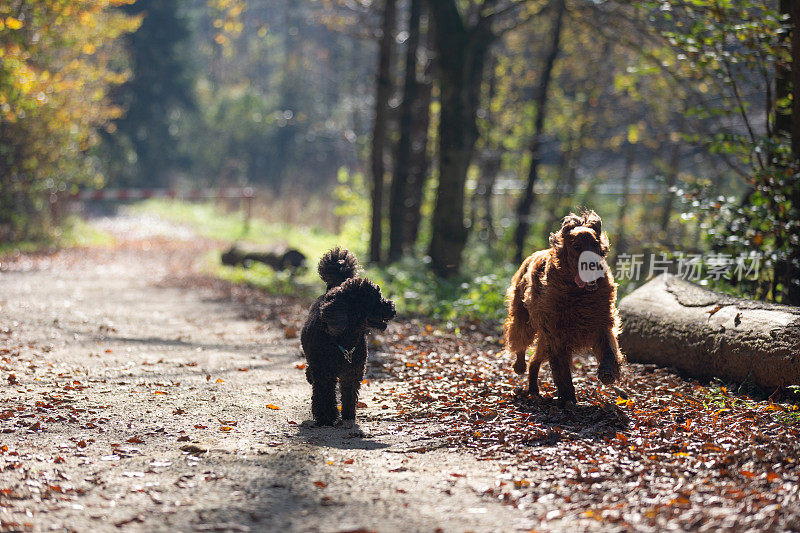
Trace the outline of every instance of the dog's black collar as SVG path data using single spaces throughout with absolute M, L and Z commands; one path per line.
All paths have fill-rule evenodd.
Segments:
M 342 346 L 338 344 L 337 345 L 338 349 L 339 348 L 343 355 L 345 359 L 348 363 L 352 363 L 352 356 L 355 350 L 355 346 L 349 350 L 347 350 Z

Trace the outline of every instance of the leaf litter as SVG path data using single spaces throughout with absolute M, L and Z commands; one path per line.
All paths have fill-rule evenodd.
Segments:
M 758 401 L 738 396 L 718 384 L 702 384 L 653 365 L 627 364 L 621 386 L 628 398 L 622 398 L 615 389 L 602 386 L 596 377 L 597 363 L 589 356 L 576 358 L 573 376 L 580 404 L 572 408 L 560 408 L 552 398 L 556 393 L 546 364 L 539 377 L 543 398 L 529 398 L 521 389 L 528 378 L 513 374 L 511 357 L 503 352 L 498 338 L 476 327 L 464 331 L 431 333 L 431 327 L 412 322 L 398 325 L 383 337 L 386 355 L 372 362 L 372 371 L 389 380 L 376 395 L 394 409 L 378 411 L 378 418 L 402 424 L 424 437 L 443 439 L 448 447 L 470 451 L 480 460 L 494 460 L 505 466 L 495 486 L 483 489 L 484 495 L 529 511 L 545 523 L 557 520 L 586 520 L 619 529 L 659 529 L 668 526 L 684 528 L 797 530 L 800 526 L 800 413 L 797 405 Z

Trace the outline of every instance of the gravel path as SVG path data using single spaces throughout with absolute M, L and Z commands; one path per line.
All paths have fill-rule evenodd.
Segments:
M 169 239 L 141 232 L 122 238 L 114 249 L 73 250 L 42 257 L 20 257 L 2 264 L 0 287 L 0 530 L 155 531 L 509 531 L 530 529 L 534 524 L 521 509 L 502 504 L 487 491 L 503 476 L 504 465 L 443 447 L 436 439 L 392 421 L 393 407 L 382 404 L 380 389 L 401 386 L 371 374 L 362 396 L 361 431 L 308 428 L 310 387 L 305 381 L 297 331 L 305 312 L 300 304 L 274 299 L 253 306 L 211 284 L 187 283 L 184 276 L 212 244 L 196 242 L 182 230 Z M 120 232 L 141 225 L 131 220 L 106 224 Z M 381 336 L 372 342 L 375 360 L 383 359 Z

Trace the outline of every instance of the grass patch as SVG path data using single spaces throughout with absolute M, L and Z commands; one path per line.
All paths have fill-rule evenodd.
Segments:
M 227 242 L 238 242 L 243 245 L 265 245 L 286 246 L 298 249 L 309 257 L 338 244 L 346 245 L 361 250 L 356 243 L 342 243 L 339 236 L 314 227 L 299 226 L 280 223 L 271 223 L 252 218 L 246 232 L 242 213 L 223 213 L 212 203 L 189 203 L 171 200 L 152 199 L 130 206 L 132 213 L 156 215 L 170 221 L 191 227 L 198 235 L 207 238 Z
M 746 384 L 740 384 L 735 392 L 723 385 L 720 379 L 714 379 L 708 387 L 703 389 L 700 395 L 700 399 L 705 409 L 720 412 L 728 411 L 734 409 L 750 409 L 766 414 L 776 421 L 789 426 L 800 425 L 800 407 L 795 403 L 786 403 L 760 402 L 751 398 L 741 390 L 747 388 Z M 791 385 L 788 390 L 795 395 L 800 388 Z M 791 398 L 796 402 L 797 398 Z
M 61 227 L 61 233 L 58 239 L 59 247 L 78 247 L 109 246 L 113 245 L 115 241 L 114 237 L 110 234 L 97 228 L 97 227 L 77 216 L 70 216 Z
M 99 229 L 77 216 L 70 216 L 60 225 L 38 239 L 6 243 L 0 243 L 0 257 L 22 253 L 35 253 L 45 251 L 50 251 L 61 248 L 75 248 L 97 246 L 111 246 L 114 242 L 113 236 Z
M 341 236 L 315 228 L 253 220 L 247 233 L 243 233 L 243 221 L 239 213 L 222 213 L 211 203 L 192 204 L 165 200 L 150 200 L 131 207 L 134 212 L 160 216 L 168 220 L 188 226 L 201 236 L 226 242 L 239 242 L 242 247 L 263 245 L 293 247 L 306 254 L 310 268 L 293 276 L 287 272 L 276 272 L 266 265 L 256 264 L 250 268 L 222 266 L 217 253 L 209 255 L 204 266 L 207 272 L 222 279 L 259 288 L 276 295 L 291 295 L 312 298 L 318 296 L 324 288 L 316 272 L 316 262 L 325 251 L 337 245 L 349 248 L 364 262 L 366 254 L 368 231 L 352 231 L 352 224 L 343 224 L 348 228 Z M 459 278 L 446 280 L 437 278 L 422 259 L 407 258 L 400 262 L 389 266 L 366 266 L 366 275 L 380 285 L 384 294 L 395 301 L 398 311 L 405 314 L 421 315 L 438 320 L 479 322 L 498 327 L 505 315 L 504 294 L 515 269 L 513 265 L 497 265 L 489 251 L 476 249 L 464 255 L 469 258 Z

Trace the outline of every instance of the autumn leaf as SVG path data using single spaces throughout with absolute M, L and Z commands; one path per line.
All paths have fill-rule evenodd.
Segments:
M 327 484 L 321 481 L 314 481 L 314 485 L 318 487 L 323 488 L 327 487 Z
M 16 30 L 20 29 L 25 25 L 22 21 L 10 16 L 5 18 L 5 26 L 12 30 Z
M 280 408 L 279 406 L 272 404 L 268 404 L 265 406 L 269 409 L 274 410 L 279 410 Z
M 140 438 L 141 437 L 135 436 L 130 438 L 126 441 L 129 443 L 136 443 L 140 444 L 145 442 Z
M 304 363 L 300 363 L 295 365 L 296 368 L 302 370 L 306 368 L 308 366 Z
M 624 407 L 629 407 L 633 406 L 634 402 L 633 399 L 629 398 L 630 399 L 624 399 L 620 397 L 618 397 L 615 402 L 616 402 L 616 405 Z

